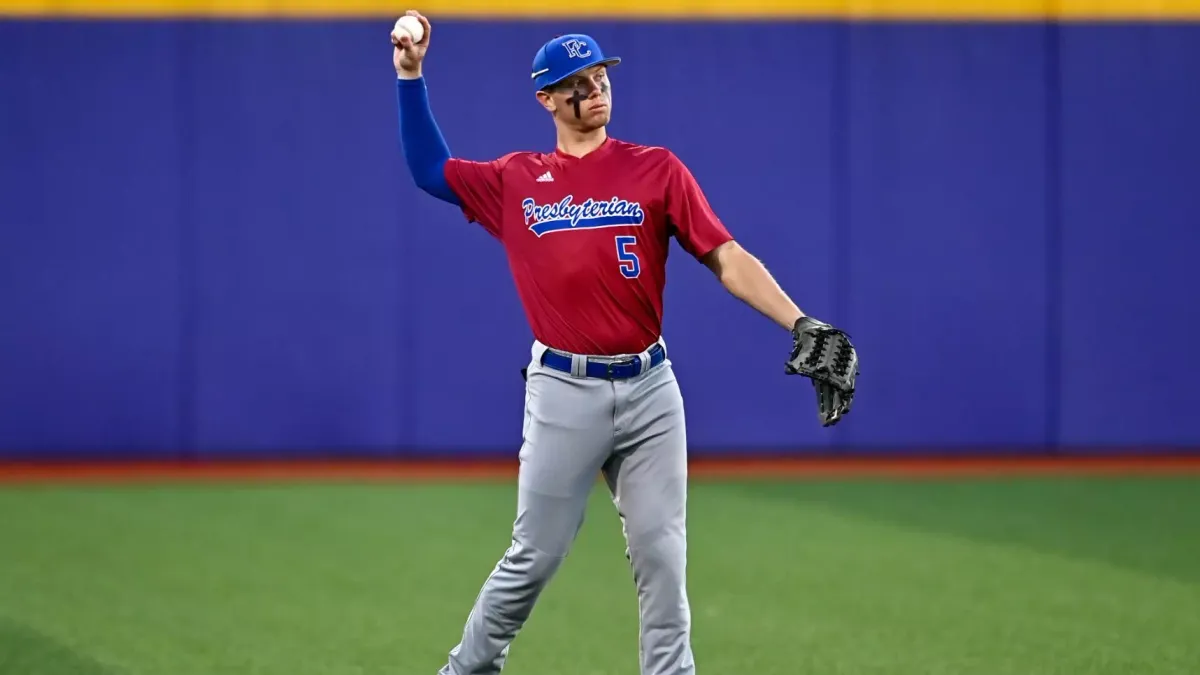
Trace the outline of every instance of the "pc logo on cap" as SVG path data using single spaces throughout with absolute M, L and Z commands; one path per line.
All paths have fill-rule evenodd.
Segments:
M 576 33 L 558 36 L 548 42 L 540 48 L 533 60 L 531 78 L 537 90 L 553 85 L 585 69 L 598 64 L 615 65 L 622 61 L 618 56 L 606 57 L 598 43 L 591 36 Z

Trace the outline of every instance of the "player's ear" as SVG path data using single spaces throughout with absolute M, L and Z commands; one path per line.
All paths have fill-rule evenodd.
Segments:
M 556 109 L 556 105 L 552 97 L 546 91 L 539 91 L 535 93 L 538 100 L 547 111 L 554 113 Z

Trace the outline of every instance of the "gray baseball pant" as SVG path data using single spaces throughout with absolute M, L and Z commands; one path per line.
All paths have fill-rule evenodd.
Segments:
M 530 615 L 539 596 L 562 564 L 583 524 L 588 498 L 598 473 L 603 473 L 621 521 L 639 604 L 639 650 L 641 675 L 695 675 L 690 639 L 691 617 L 686 587 L 686 505 L 687 483 L 686 438 L 682 397 L 669 359 L 632 378 L 614 381 L 582 377 L 584 357 L 573 355 L 573 375 L 542 365 L 541 358 L 547 347 L 535 340 L 527 373 L 523 443 L 519 455 L 518 499 L 511 544 L 485 582 L 467 618 L 460 643 L 453 648 L 439 675 L 499 675 L 505 663 L 511 644 Z M 643 363 L 649 363 L 648 352 L 641 353 Z

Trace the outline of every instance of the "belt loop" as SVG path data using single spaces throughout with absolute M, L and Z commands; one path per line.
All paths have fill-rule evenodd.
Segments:
M 586 377 L 587 373 L 587 357 L 579 354 L 571 354 L 571 374 L 573 377 L 582 378 Z
M 651 350 L 654 345 L 652 345 L 639 354 L 638 355 L 638 368 L 637 375 L 641 375 L 647 372 L 651 365 Z

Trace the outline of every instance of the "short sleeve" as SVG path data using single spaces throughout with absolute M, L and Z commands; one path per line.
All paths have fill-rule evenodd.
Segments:
M 459 198 L 464 215 L 469 221 L 478 223 L 494 236 L 500 238 L 502 215 L 502 175 L 506 158 L 483 162 L 452 158 L 446 161 L 444 169 L 445 178 L 452 189 Z
M 698 260 L 722 244 L 732 240 L 732 236 L 712 209 L 706 197 L 694 177 L 684 163 L 673 153 L 669 153 L 667 167 L 667 193 L 665 197 L 666 212 L 670 225 L 674 228 L 676 238 L 684 249 Z

